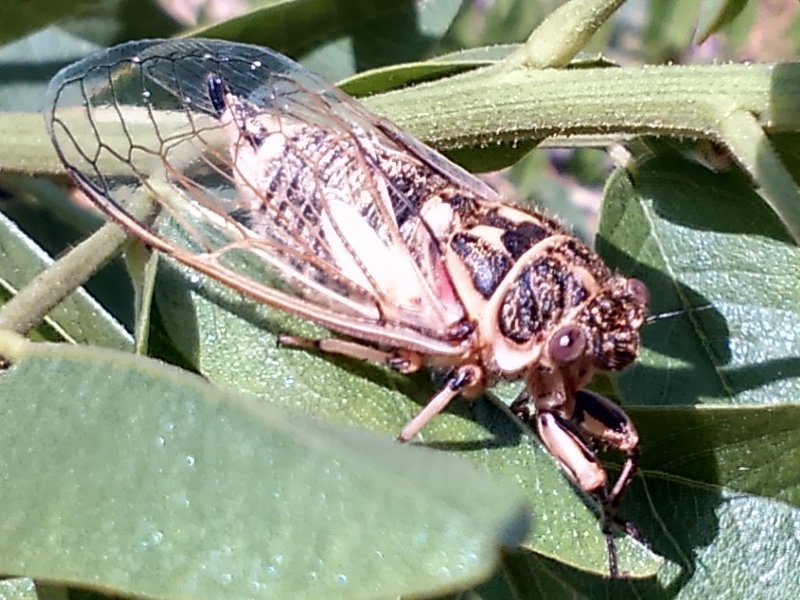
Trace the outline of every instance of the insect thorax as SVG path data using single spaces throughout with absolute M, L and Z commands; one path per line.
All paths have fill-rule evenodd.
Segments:
M 539 214 L 507 205 L 479 203 L 462 205 L 455 229 L 446 241 L 446 262 L 455 286 L 469 313 L 478 319 L 484 359 L 488 367 L 508 378 L 521 375 L 535 365 L 538 369 L 551 370 L 573 364 L 581 379 L 585 379 L 594 368 L 618 370 L 634 360 L 638 347 L 638 331 L 645 320 L 646 298 L 643 287 L 623 277 L 614 275 L 591 249 L 563 229 L 558 223 Z M 579 348 L 572 352 L 555 349 L 559 336 L 579 336 Z

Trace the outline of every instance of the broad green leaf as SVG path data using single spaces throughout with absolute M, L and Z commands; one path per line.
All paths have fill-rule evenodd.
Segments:
M 678 481 L 699 488 L 723 488 L 800 507 L 800 476 L 796 468 L 800 452 L 800 409 L 797 402 L 789 405 L 758 407 L 753 406 L 741 407 L 708 406 L 696 407 L 637 408 L 629 409 L 644 439 L 641 460 L 643 467 L 653 477 Z
M 197 377 L 149 359 L 85 347 L 29 344 L 5 335 L 0 343 L 13 365 L 0 376 L 2 437 L 0 502 L 5 515 L 0 527 L 0 571 L 46 580 L 157 598 L 282 597 L 370 598 L 420 594 L 463 587 L 487 578 L 498 561 L 498 545 L 518 544 L 526 530 L 521 494 L 512 486 L 444 453 L 397 445 L 388 438 L 303 417 L 250 397 L 224 392 Z
M 543 558 L 512 554 L 505 558 L 504 567 L 506 580 L 513 582 L 514 590 L 523 598 L 562 598 L 638 600 L 693 600 L 715 598 L 738 600 L 765 598 L 772 600 L 790 600 L 797 597 L 796 571 L 799 565 L 796 538 L 775 536 L 775 532 L 787 532 L 799 525 L 794 511 L 780 505 L 770 506 L 740 495 L 725 495 L 721 498 L 700 490 L 692 495 L 681 493 L 681 485 L 662 485 L 651 488 L 654 502 L 660 498 L 670 505 L 657 516 L 667 517 L 679 526 L 672 534 L 672 540 L 697 551 L 687 556 L 677 552 L 672 556 L 681 561 L 692 560 L 692 571 L 681 571 L 671 566 L 662 569 L 657 578 L 641 581 L 624 580 L 611 582 L 572 570 Z M 716 555 L 708 550 L 708 546 L 716 536 L 722 536 Z M 707 510 L 714 506 L 718 507 L 719 522 Z M 680 511 L 680 505 L 688 502 L 692 507 L 691 512 Z
M 323 356 L 275 345 L 276 332 L 325 337 L 327 331 L 242 299 L 239 295 L 207 278 L 175 267 L 164 271 L 157 292 L 159 311 L 169 336 L 184 356 L 193 357 L 199 373 L 223 387 L 246 391 L 286 407 L 381 432 L 390 439 L 434 394 L 438 386 L 424 373 L 407 378 L 380 367 L 352 360 Z M 515 420 L 484 399 L 472 403 L 457 401 L 425 428 L 416 443 L 461 454 L 496 474 L 513 478 L 534 507 L 531 514 L 533 526 L 524 546 L 596 573 L 607 573 L 607 552 L 595 515 L 565 479 L 553 461 Z M 619 539 L 621 567 L 638 577 L 653 574 L 660 561 L 629 539 Z
M 628 495 L 626 516 L 635 520 L 656 551 L 673 562 L 659 573 L 660 580 L 682 581 L 678 598 L 716 597 L 735 598 L 769 597 L 792 598 L 800 592 L 794 573 L 799 566 L 797 532 L 800 521 L 800 474 L 796 469 L 800 434 L 800 333 L 796 276 L 800 250 L 790 242 L 782 225 L 737 171 L 714 173 L 698 164 L 674 157 L 659 157 L 637 163 L 633 177 L 619 170 L 607 184 L 598 244 L 606 258 L 620 270 L 642 279 L 650 289 L 653 315 L 664 315 L 643 329 L 643 348 L 639 360 L 616 380 L 626 404 L 664 407 L 630 411 L 642 438 L 642 475 Z M 636 584 L 631 597 L 654 597 L 645 584 Z
M 698 164 L 677 160 L 652 161 L 639 165 L 637 189 L 632 189 L 623 175 L 618 173 L 609 185 L 602 216 L 599 248 L 619 270 L 642 279 L 650 287 L 652 314 L 680 313 L 655 321 L 643 330 L 644 348 L 639 361 L 620 378 L 620 391 L 632 402 L 643 405 L 758 404 L 794 403 L 800 401 L 800 288 L 797 284 L 800 250 L 791 243 L 781 223 L 738 172 L 714 173 Z

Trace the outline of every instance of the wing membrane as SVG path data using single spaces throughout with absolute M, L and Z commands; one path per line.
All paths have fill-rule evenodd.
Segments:
M 263 48 L 220 41 L 178 40 L 136 42 L 112 49 L 64 70 L 50 85 L 48 126 L 61 160 L 98 206 L 149 244 L 255 298 L 345 333 L 378 343 L 415 348 L 428 353 L 456 354 L 460 346 L 450 333 L 467 317 L 441 259 L 442 230 L 424 213 L 432 201 L 459 197 L 497 200 L 495 191 L 379 118 L 288 58 Z M 129 204 L 131 199 L 150 199 L 176 234 L 167 239 Z

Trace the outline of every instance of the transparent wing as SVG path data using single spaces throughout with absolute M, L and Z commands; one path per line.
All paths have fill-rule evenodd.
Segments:
M 69 172 L 100 209 L 152 246 L 254 298 L 361 339 L 438 354 L 457 354 L 466 314 L 442 261 L 442 244 L 448 225 L 435 219 L 438 205 L 471 199 L 498 200 L 490 187 L 374 115 L 290 59 L 260 47 L 210 40 L 153 40 L 124 44 L 70 66 L 55 77 L 48 91 L 47 124 L 57 152 Z

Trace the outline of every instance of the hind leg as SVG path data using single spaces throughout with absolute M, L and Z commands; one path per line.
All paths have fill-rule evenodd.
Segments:
M 280 345 L 315 350 L 325 353 L 334 354 L 388 365 L 399 372 L 406 374 L 414 373 L 420 369 L 424 362 L 422 355 L 416 352 L 400 349 L 386 351 L 356 342 L 332 338 L 310 338 L 287 335 L 281 335 L 276 339 Z

